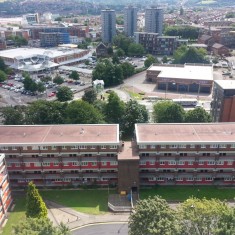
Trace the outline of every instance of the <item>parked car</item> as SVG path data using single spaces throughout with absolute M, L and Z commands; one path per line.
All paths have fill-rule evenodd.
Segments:
M 53 92 L 52 92 L 47 96 L 50 97 L 54 97 L 56 94 Z

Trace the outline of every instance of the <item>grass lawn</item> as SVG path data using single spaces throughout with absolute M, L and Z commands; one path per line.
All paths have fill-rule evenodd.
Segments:
M 165 199 L 171 201 L 169 200 L 176 201 L 181 201 L 185 200 L 190 197 L 194 196 L 195 197 L 202 198 L 204 197 L 208 199 L 212 198 L 216 198 L 222 200 L 233 200 L 235 197 L 235 189 L 229 188 L 218 188 L 214 186 L 158 186 L 158 187 L 151 189 L 141 189 L 140 192 L 140 198 L 143 199 L 147 198 L 149 196 L 159 195 L 163 197 Z
M 143 95 L 142 95 L 131 90 L 131 88 L 126 89 L 128 88 L 123 89 L 129 94 L 132 99 L 141 100 L 143 100 L 141 99 L 145 96 Z
M 13 212 L 10 212 L 10 214 L 7 223 L 3 229 L 1 231 L 3 235 L 11 235 L 12 227 L 12 225 L 14 225 L 18 223 L 20 221 L 25 218 L 25 205 L 26 201 L 24 197 L 23 199 L 22 197 L 20 198 L 15 198 L 15 206 Z
M 57 203 L 71 208 L 76 210 L 80 212 L 91 214 L 102 214 L 108 211 L 108 191 L 106 190 L 97 190 L 93 189 L 95 190 L 58 190 L 40 191 L 41 196 L 42 194 L 43 199 L 47 199 L 53 201 Z M 114 191 L 110 191 L 111 194 Z

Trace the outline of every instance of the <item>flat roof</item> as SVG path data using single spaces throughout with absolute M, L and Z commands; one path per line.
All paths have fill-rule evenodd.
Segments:
M 13 59 L 18 57 L 22 57 L 25 58 L 30 57 L 33 55 L 47 55 L 51 58 L 53 58 L 71 54 L 84 52 L 86 50 L 78 49 L 72 49 L 64 48 L 58 47 L 60 48 L 52 48 L 48 49 L 40 48 L 17 48 L 4 50 L 0 51 L 0 57 L 10 58 Z
M 208 144 L 213 143 L 235 143 L 235 123 L 193 123 L 185 124 L 187 123 L 179 124 L 165 123 L 163 124 L 135 124 L 135 128 L 136 134 L 137 144 L 170 144 L 174 143 L 185 144 L 208 143 Z
M 13 146 L 22 145 L 54 145 L 61 144 L 59 145 L 78 144 L 86 144 L 90 145 L 95 144 L 119 144 L 119 124 L 77 124 L 75 125 L 30 125 L 14 126 L 0 125 L 0 146 L 15 145 Z
M 177 79 L 183 79 L 198 80 L 202 80 L 213 81 L 213 66 L 211 65 L 205 64 L 207 65 L 201 64 L 193 64 L 177 65 L 179 64 L 171 65 L 160 65 L 154 64 L 146 71 L 160 71 L 158 78 Z
M 227 90 L 235 89 L 235 80 L 215 80 L 214 82 L 222 88 L 222 89 Z

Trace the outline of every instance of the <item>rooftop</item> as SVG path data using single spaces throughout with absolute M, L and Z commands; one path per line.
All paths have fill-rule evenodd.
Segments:
M 178 64 L 172 65 L 162 65 L 154 64 L 146 71 L 160 71 L 160 72 L 158 76 L 159 78 L 176 79 L 183 79 L 198 80 L 202 80 L 213 81 L 213 66 L 211 65 L 205 64 L 207 65 L 201 64 L 194 64 L 176 65 Z M 200 70 L 200 74 L 198 73 Z
M 80 49 L 76 49 L 60 48 L 52 48 L 48 49 L 38 48 L 14 48 L 16 49 L 12 49 L 4 50 L 0 51 L 0 57 L 4 57 L 13 59 L 19 57 L 23 57 L 25 58 L 30 57 L 33 55 L 47 55 L 51 58 L 53 58 L 71 54 L 83 52 L 85 50 Z
M 218 85 L 223 89 L 226 90 L 230 90 L 235 89 L 235 80 L 215 80 L 214 82 Z
M 136 132 L 137 144 L 157 144 L 155 143 L 163 144 L 180 143 L 178 144 L 207 143 L 217 143 L 219 144 L 224 142 L 227 143 L 235 143 L 235 123 L 201 123 L 193 124 L 195 123 L 183 124 L 173 124 L 167 123 L 169 124 L 136 124 L 135 127 Z
M 86 125 L 82 124 L 76 125 L 36 125 L 32 126 L 28 125 L 16 126 L 8 126 L 0 125 L 0 145 L 15 145 L 13 146 L 22 145 L 35 145 L 53 145 L 60 144 L 64 145 L 73 144 L 119 144 L 119 124 L 96 124 L 92 125 L 90 124 Z

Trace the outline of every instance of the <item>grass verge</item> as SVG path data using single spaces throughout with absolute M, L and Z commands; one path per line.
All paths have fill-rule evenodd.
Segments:
M 97 215 L 98 214 L 103 214 L 107 212 L 108 212 L 108 190 L 52 190 L 50 191 L 40 191 L 41 196 L 42 194 L 43 199 L 47 199 L 53 201 L 57 203 L 71 208 L 76 210 L 80 212 Z M 112 191 L 109 193 L 113 193 Z
M 17 224 L 17 223 L 23 219 L 25 219 L 25 208 L 26 202 L 25 198 L 21 197 L 17 198 L 15 198 L 15 205 L 14 209 L 9 215 L 8 220 L 5 226 L 1 231 L 2 235 L 11 235 L 12 230 L 12 226 Z
M 141 189 L 140 192 L 140 198 L 143 199 L 147 198 L 150 196 L 159 195 L 163 197 L 165 199 L 171 201 L 183 201 L 193 196 L 193 197 L 204 198 L 204 197 L 208 199 L 215 198 L 222 200 L 234 200 L 235 196 L 235 189 L 233 188 L 220 188 L 213 186 L 158 186 L 158 187 L 150 189 Z

